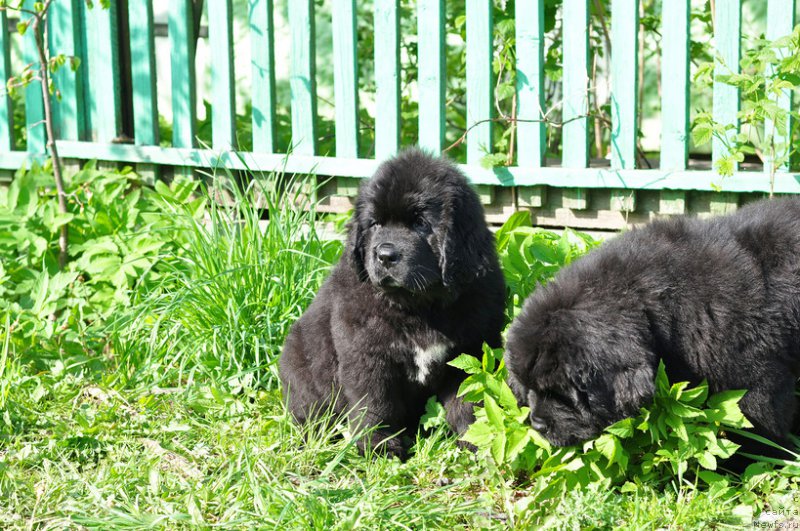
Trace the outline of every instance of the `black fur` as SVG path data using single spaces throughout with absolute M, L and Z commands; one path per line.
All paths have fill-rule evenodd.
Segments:
M 464 373 L 445 364 L 461 353 L 480 355 L 483 341 L 494 347 L 500 346 L 504 315 L 505 286 L 496 254 L 494 238 L 485 223 L 482 205 L 462 174 L 450 163 L 412 148 L 381 165 L 374 176 L 361 186 L 349 227 L 345 256 L 340 260 L 306 312 L 293 327 L 285 343 L 280 364 L 280 373 L 288 408 L 299 423 L 318 412 L 330 408 L 339 413 L 347 412 L 362 427 L 381 426 L 368 441 L 360 440 L 360 446 L 382 444 L 387 453 L 404 457 L 406 449 L 400 438 L 391 436 L 400 430 L 415 431 L 427 399 L 434 394 L 445 404 L 449 424 L 461 434 L 473 420 L 472 407 L 455 396 Z M 414 362 L 417 351 L 429 349 L 444 344 L 425 371 Z
M 671 381 L 708 381 L 712 392 L 730 389 L 749 389 L 739 405 L 758 433 L 786 446 L 796 413 L 795 385 L 800 371 L 800 197 L 757 202 L 729 216 L 704 221 L 686 218 L 659 221 L 617 237 L 560 272 L 551 283 L 537 290 L 529 299 L 508 333 L 506 357 L 510 384 L 519 400 L 531 407 L 531 424 L 555 445 L 573 444 L 592 437 L 614 422 L 635 414 L 652 399 L 657 365 L 662 358 Z

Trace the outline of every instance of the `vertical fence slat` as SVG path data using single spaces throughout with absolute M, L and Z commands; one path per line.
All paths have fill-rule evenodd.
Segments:
M 171 54 L 172 97 L 173 123 L 173 146 L 178 147 L 190 148 L 195 146 L 196 124 L 195 114 L 196 108 L 196 101 L 194 55 L 195 46 L 192 8 L 190 0 L 170 0 L 168 19 L 168 30 Z
M 275 71 L 273 5 L 273 0 L 250 0 L 250 25 L 252 68 L 252 117 L 253 147 L 254 151 L 271 153 L 275 151 Z
M 11 74 L 10 47 L 10 37 L 7 30 L 7 12 L 3 9 L 0 13 L 0 79 L 3 83 L 0 87 L 0 121 L 0 153 L 11 151 L 14 145 L 13 132 L 13 110 L 11 104 L 11 99 L 6 90 L 5 83 L 9 78 Z
M 633 169 L 636 165 L 637 125 L 638 65 L 637 54 L 638 48 L 639 4 L 638 0 L 612 0 L 611 39 L 613 52 L 611 57 L 612 83 L 612 92 L 610 97 L 612 122 L 611 141 L 612 168 L 623 169 Z
M 109 8 L 103 9 L 97 1 L 92 9 L 87 8 L 86 15 L 87 53 L 89 57 L 89 74 L 91 79 L 93 139 L 99 142 L 110 142 L 118 136 L 120 129 L 121 117 L 119 62 L 117 41 L 116 2 L 111 2 Z
M 27 152 L 40 154 L 45 152 L 46 134 L 43 122 L 44 116 L 41 81 L 35 80 L 28 84 L 24 90 L 27 137 Z M 39 60 L 35 42 L 34 33 L 30 25 L 23 38 L 22 55 L 24 64 L 30 64 L 34 72 L 38 75 Z M 22 6 L 31 12 L 34 8 L 34 0 L 26 0 Z M 30 15 L 21 12 L 19 19 L 23 22 L 30 19 Z
M 156 71 L 154 36 L 153 6 L 151 0 L 128 0 L 131 48 L 131 69 L 135 143 L 139 145 L 157 145 L 159 141 L 158 114 L 156 84 Z
M 391 156 L 398 151 L 400 139 L 400 67 L 399 6 L 399 0 L 375 0 L 375 37 L 374 41 L 376 96 L 375 141 L 375 153 L 377 160 Z
M 466 70 L 467 92 L 466 98 L 467 154 L 467 164 L 478 164 L 485 154 L 492 152 L 492 124 L 489 120 L 492 116 L 492 96 L 493 92 L 492 73 L 493 39 L 493 0 L 467 0 L 466 7 Z
M 543 120 L 544 108 L 543 88 L 544 70 L 543 54 L 544 50 L 544 0 L 517 0 L 515 13 L 516 33 L 517 116 L 518 120 L 517 127 L 518 146 L 517 155 L 518 165 L 526 167 L 542 167 L 545 144 L 545 125 L 543 121 L 535 122 L 525 120 Z
M 85 133 L 82 80 L 85 69 L 79 66 L 77 71 L 73 72 L 69 64 L 69 57 L 81 57 L 80 42 L 80 5 L 77 0 L 65 0 L 51 4 L 48 14 L 48 29 L 53 52 L 67 56 L 67 63 L 58 70 L 53 76 L 53 84 L 60 98 L 53 98 L 53 110 L 56 136 L 60 139 L 79 140 L 83 138 Z
M 661 71 L 662 87 L 661 110 L 662 127 L 660 159 L 660 168 L 668 170 L 686 170 L 688 151 L 689 83 L 689 42 L 690 0 L 672 0 L 662 3 L 662 54 Z
M 588 82 L 589 78 L 588 65 L 588 0 L 564 0 L 563 11 L 563 110 L 562 114 L 564 124 L 562 130 L 563 158 L 562 163 L 564 167 L 584 168 L 588 166 Z
M 766 39 L 773 40 L 791 34 L 795 23 L 795 17 L 794 0 L 769 0 L 767 10 L 767 24 Z M 765 124 L 766 131 L 773 134 L 773 140 L 777 148 L 782 144 L 787 145 L 791 140 L 791 117 L 789 116 L 783 129 L 777 130 L 771 120 L 767 120 Z M 787 111 L 792 109 L 792 90 L 784 89 L 776 101 L 779 107 Z M 789 171 L 789 161 L 785 159 L 776 170 L 781 171 Z M 765 166 L 765 171 L 769 173 L 772 162 L 771 161 Z M 784 150 L 779 149 L 777 153 L 779 155 Z M 785 51 L 781 56 L 785 57 Z
M 336 151 L 337 157 L 354 158 L 358 157 L 358 77 L 355 0 L 334 0 L 332 12 L 335 112 L 335 129 Z
M 714 76 L 739 72 L 740 52 L 741 18 L 741 0 L 717 0 L 715 8 L 715 17 L 714 38 L 717 51 L 723 62 L 715 61 Z M 738 88 L 715 80 L 713 87 L 713 116 L 716 121 L 723 124 L 736 124 L 736 129 L 729 133 L 732 137 L 738 130 L 738 122 L 737 115 L 740 105 L 739 92 Z M 712 160 L 715 162 L 728 154 L 723 141 L 715 137 L 712 141 Z
M 418 8 L 418 58 L 419 112 L 419 145 L 436 153 L 441 152 L 445 129 L 445 58 L 444 23 L 445 6 L 444 0 L 419 0 L 417 4 Z
M 231 0 L 216 0 L 208 3 L 209 43 L 211 67 L 212 125 L 212 146 L 216 149 L 232 149 L 235 145 L 235 110 L 234 69 L 232 25 L 233 18 Z
M 314 37 L 315 33 L 313 0 L 291 0 L 288 11 L 291 35 L 291 70 L 290 79 L 293 152 L 302 155 L 313 155 L 316 151 L 316 116 L 317 118 Z

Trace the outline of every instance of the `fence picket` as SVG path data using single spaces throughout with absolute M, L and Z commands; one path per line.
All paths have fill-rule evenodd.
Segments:
M 128 0 L 131 49 L 131 70 L 134 128 L 134 135 L 135 143 L 139 145 L 156 145 L 159 141 L 155 51 L 154 41 L 153 6 L 151 0 Z
M 208 3 L 209 41 L 211 68 L 212 125 L 212 146 L 216 149 L 230 149 L 236 146 L 235 122 L 234 60 L 233 53 L 232 4 L 231 0 L 216 0 Z
M 445 0 L 419 0 L 417 17 L 418 21 L 418 69 L 419 101 L 419 145 L 436 153 L 441 151 L 444 139 L 445 123 L 445 55 L 444 24 Z
M 568 14 L 563 20 L 563 109 L 562 114 L 564 124 L 562 130 L 563 146 L 562 166 L 567 167 L 575 167 L 584 168 L 588 166 L 588 85 L 589 81 L 588 62 L 588 7 L 587 0 L 564 0 L 563 13 Z
M 78 0 L 66 0 L 52 4 L 48 13 L 48 29 L 53 52 L 67 56 L 67 63 L 53 74 L 53 84 L 59 97 L 53 98 L 54 127 L 56 136 L 61 139 L 78 140 L 85 138 L 85 111 L 83 105 L 83 71 L 80 65 L 74 73 L 69 65 L 70 57 L 80 57 L 82 53 L 80 47 L 81 42 L 80 31 L 80 5 Z
M 85 6 L 86 54 L 89 59 L 88 69 L 91 89 L 87 101 L 92 117 L 92 139 L 101 142 L 109 142 L 118 137 L 121 123 L 120 83 L 116 15 L 116 2 L 111 2 L 108 8 L 103 8 L 98 2 L 91 8 Z
M 374 43 L 376 95 L 375 138 L 375 156 L 379 159 L 387 158 L 398 151 L 400 140 L 400 39 L 399 16 L 399 0 L 375 0 L 374 29 L 375 36 Z
M 13 129 L 13 111 L 11 98 L 7 91 L 3 91 L 3 95 L 0 98 L 0 153 L 10 152 L 14 146 Z M 4 10 L 0 10 L 0 79 L 4 80 L 8 80 L 11 75 L 10 42 L 10 37 L 8 31 L 7 12 Z
M 32 154 L 41 154 L 45 152 L 46 132 L 43 121 L 44 113 L 41 82 L 34 79 L 24 89 L 27 138 L 27 151 Z M 38 67 L 40 63 L 35 43 L 33 28 L 29 26 L 23 38 L 22 55 L 25 64 L 30 64 L 38 77 Z M 32 12 L 34 8 L 34 0 L 25 0 L 23 8 Z M 30 20 L 31 15 L 22 12 L 19 17 L 22 22 Z
M 252 67 L 252 112 L 253 150 L 257 152 L 273 153 L 276 147 L 275 142 L 275 110 L 276 104 L 275 79 L 274 37 L 273 0 L 250 0 L 249 9 Z
M 611 141 L 611 168 L 624 169 L 636 168 L 638 89 L 638 65 L 637 54 L 638 48 L 639 0 L 613 0 L 611 5 L 612 9 L 611 24 L 611 40 L 612 46 L 611 63 L 612 89 L 610 101 L 612 122 Z
M 662 125 L 660 159 L 661 169 L 681 170 L 686 169 L 689 139 L 688 128 L 689 106 L 689 42 L 690 0 L 673 0 L 662 3 L 662 46 L 661 77 L 662 81 L 661 116 Z
M 492 140 L 492 125 L 491 121 L 493 105 L 492 100 L 493 93 L 492 70 L 493 46 L 493 0 L 467 0 L 466 7 L 466 70 L 467 92 L 466 96 L 467 164 L 478 164 L 485 155 L 493 151 Z
M 767 8 L 767 24 L 766 39 L 773 40 L 791 34 L 795 23 L 795 15 L 794 0 L 769 0 Z M 766 120 L 765 127 L 767 134 L 772 134 L 776 147 L 788 144 L 791 140 L 791 116 L 788 115 L 784 129 L 777 129 L 772 121 Z M 779 107 L 787 111 L 792 111 L 792 91 L 785 88 L 776 100 Z M 780 171 L 789 171 L 789 161 L 785 160 L 775 170 Z M 772 161 L 768 161 L 765 165 L 765 170 L 769 175 Z
M 732 137 L 738 130 L 738 120 L 737 115 L 740 106 L 739 89 L 716 80 L 716 76 L 739 72 L 741 23 L 741 0 L 716 0 L 714 35 L 716 49 L 722 61 L 716 61 L 714 70 L 715 80 L 713 86 L 713 116 L 716 121 L 723 124 L 735 124 L 736 128 L 728 134 Z M 716 163 L 720 159 L 728 154 L 723 140 L 715 137 L 712 141 L 712 161 Z M 734 170 L 738 167 L 734 161 Z
M 290 76 L 292 131 L 292 152 L 301 155 L 312 155 L 316 153 L 316 127 L 317 109 L 316 100 L 314 4 L 313 0 L 291 0 L 288 9 L 291 37 L 291 72 Z
M 545 146 L 544 100 L 543 93 L 544 67 L 543 53 L 544 35 L 544 0 L 517 0 L 515 8 L 516 30 L 517 120 L 517 146 L 517 161 L 520 166 L 537 167 L 542 166 Z
M 194 59 L 195 53 L 195 46 L 192 5 L 191 0 L 170 0 L 168 20 L 168 28 L 171 56 L 173 129 L 173 146 L 187 148 L 194 147 L 196 132 L 196 85 Z
M 332 12 L 334 79 L 336 156 L 355 159 L 358 155 L 358 76 L 356 22 L 356 9 L 355 0 L 334 0 Z
M 566 168 L 587 168 L 589 164 L 588 133 L 589 85 L 588 56 L 588 29 L 589 22 L 588 0 L 564 0 L 563 11 L 566 15 L 563 20 L 563 67 L 562 90 L 563 97 L 562 110 L 562 166 Z M 581 210 L 589 208 L 589 190 L 574 188 L 568 188 L 563 191 L 562 207 Z

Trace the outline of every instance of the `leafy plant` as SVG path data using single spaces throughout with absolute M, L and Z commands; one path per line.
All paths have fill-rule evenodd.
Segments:
M 716 76 L 716 80 L 739 89 L 743 105 L 737 116 L 738 124 L 720 123 L 708 112 L 699 113 L 693 123 L 692 134 L 695 145 L 704 145 L 716 137 L 728 152 L 716 161 L 715 168 L 722 177 L 732 176 L 736 164 L 744 161 L 746 155 L 755 155 L 760 159 L 769 173 L 771 194 L 774 189 L 775 175 L 778 168 L 789 165 L 796 150 L 787 126 L 791 118 L 796 122 L 800 114 L 779 105 L 778 100 L 800 86 L 800 26 L 799 24 L 790 35 L 772 41 L 762 38 L 756 39 L 752 48 L 745 53 L 741 61 L 741 71 Z M 695 80 L 710 84 L 714 66 L 711 62 L 698 69 Z
M 519 505 L 526 511 L 534 500 L 539 504 L 551 499 L 560 499 L 568 489 L 596 484 L 623 487 L 632 481 L 638 484 L 662 484 L 675 479 L 680 485 L 689 472 L 705 484 L 713 486 L 720 482 L 721 476 L 717 474 L 718 460 L 730 458 L 739 447 L 725 436 L 725 430 L 752 427 L 737 406 L 745 391 L 726 391 L 709 397 L 706 381 L 691 389 L 686 382 L 670 384 L 662 361 L 658 367 L 654 400 L 634 418 L 626 418 L 606 428 L 604 433 L 580 446 L 554 448 L 528 424 L 529 408 L 518 404 L 506 381 L 507 371 L 501 357 L 503 352 L 485 346 L 481 361 L 465 354 L 450 363 L 469 374 L 458 391 L 465 400 L 482 404 L 476 407 L 476 419 L 463 438 L 477 447 L 480 454 L 491 460 L 500 471 L 521 477 L 533 486 L 534 495 Z
M 601 243 L 588 235 L 568 229 L 564 230 L 561 235 L 545 229 L 532 227 L 529 212 L 523 210 L 512 215 L 496 233 L 497 248 L 509 293 L 509 314 L 513 317 L 521 308 L 523 302 L 538 285 L 550 280 L 559 269 Z
M 179 203 L 196 216 L 202 215 L 203 201 L 190 197 L 198 183 L 177 180 L 169 186 L 159 184 L 161 193 L 141 186 L 140 178 L 128 168 L 118 172 L 98 171 L 92 162 L 64 181 L 68 212 L 63 213 L 55 207 L 55 191 L 50 187 L 52 166 L 34 163 L 30 169 L 20 168 L 5 194 L 0 195 L 0 294 L 0 310 L 7 313 L 16 341 L 29 342 L 54 341 L 58 349 L 80 355 L 102 348 L 101 336 L 96 325 L 130 303 L 130 290 L 145 279 L 155 281 L 159 276 L 152 271 L 165 252 L 173 255 L 181 238 L 181 224 L 169 216 L 168 202 Z M 66 223 L 72 224 L 70 262 L 60 270 L 58 239 L 61 227 Z

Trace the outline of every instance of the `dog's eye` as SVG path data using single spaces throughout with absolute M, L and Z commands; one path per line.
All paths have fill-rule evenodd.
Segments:
M 367 221 L 367 227 L 370 228 L 371 228 L 376 226 L 380 224 L 373 218 L 369 218 Z
M 559 391 L 553 390 L 549 390 L 545 392 L 545 396 L 549 399 L 566 406 L 570 406 L 574 403 L 568 396 Z
M 430 229 L 430 225 L 425 218 L 421 216 L 417 216 L 413 223 L 413 229 L 422 232 L 428 231 Z

